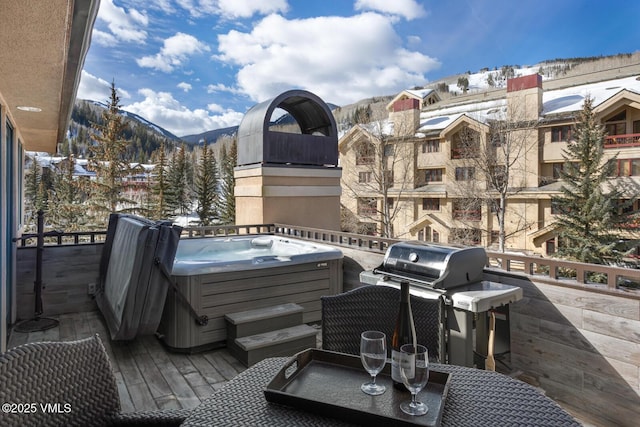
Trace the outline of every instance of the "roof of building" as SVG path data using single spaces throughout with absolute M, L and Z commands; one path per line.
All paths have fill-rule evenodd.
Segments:
M 582 109 L 584 99 L 589 95 L 594 101 L 594 106 L 598 106 L 620 92 L 626 90 L 630 92 L 640 94 L 640 77 L 634 76 L 580 85 L 543 92 L 542 101 L 542 118 L 550 116 L 576 112 Z M 431 108 L 420 113 L 420 126 L 417 130 L 418 134 L 427 134 L 439 130 L 445 129 L 463 115 L 484 123 L 492 119 L 498 119 L 506 113 L 506 96 L 500 99 L 469 103 L 451 104 L 438 109 Z

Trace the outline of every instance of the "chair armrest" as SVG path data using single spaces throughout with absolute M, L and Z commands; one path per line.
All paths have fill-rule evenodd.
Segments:
M 192 411 L 188 409 L 166 409 L 162 410 L 140 411 L 115 414 L 108 424 L 111 426 L 152 426 L 167 427 L 180 426 Z

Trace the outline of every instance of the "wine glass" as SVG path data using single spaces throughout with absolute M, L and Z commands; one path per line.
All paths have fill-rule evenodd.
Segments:
M 376 384 L 376 376 L 383 368 L 386 362 L 387 351 L 386 350 L 386 336 L 383 332 L 375 331 L 366 331 L 361 334 L 360 354 L 363 365 L 365 369 L 372 377 L 371 382 L 362 384 L 361 390 L 368 395 L 379 395 L 384 393 L 386 389 L 385 385 Z
M 417 394 L 424 388 L 427 383 L 429 374 L 428 362 L 428 351 L 426 347 L 422 345 L 404 344 L 400 349 L 401 354 L 400 365 L 400 373 L 403 383 L 412 395 L 411 401 L 401 403 L 400 407 L 402 411 L 408 414 L 417 416 L 426 414 L 429 407 L 425 404 L 416 400 Z

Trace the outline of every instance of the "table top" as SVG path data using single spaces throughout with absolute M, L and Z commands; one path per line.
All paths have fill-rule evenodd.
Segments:
M 432 363 L 431 369 L 451 373 L 450 386 L 443 413 L 442 426 L 538 426 L 543 427 L 581 425 L 555 402 L 530 385 L 502 374 L 473 368 Z M 278 357 L 263 360 L 240 374 L 196 407 L 182 425 L 187 427 L 216 426 L 341 426 L 351 425 L 335 419 L 320 416 L 292 408 L 267 402 L 263 393 L 265 388 L 289 358 Z

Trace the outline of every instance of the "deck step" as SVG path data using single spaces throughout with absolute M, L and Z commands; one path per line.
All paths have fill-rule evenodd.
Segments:
M 290 356 L 300 351 L 316 347 L 316 337 L 318 330 L 306 324 L 299 325 L 280 329 L 244 337 L 237 338 L 232 342 L 228 342 L 228 349 L 238 360 L 246 366 L 250 366 L 268 357 L 286 356 Z
M 227 325 L 227 342 L 233 342 L 235 339 L 299 325 L 303 323 L 303 307 L 297 304 L 291 303 L 287 303 L 278 305 L 234 313 L 226 314 L 225 318 Z

